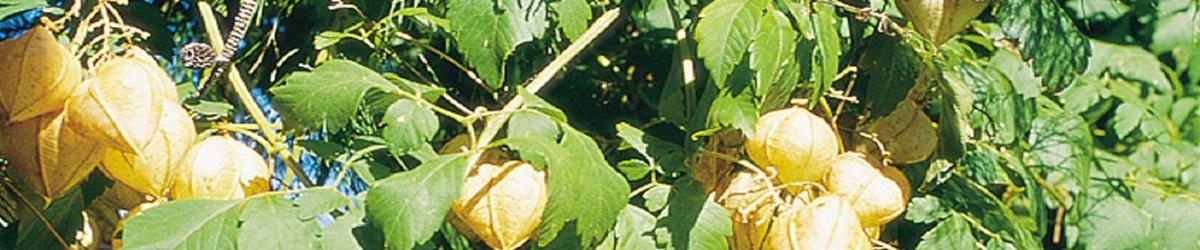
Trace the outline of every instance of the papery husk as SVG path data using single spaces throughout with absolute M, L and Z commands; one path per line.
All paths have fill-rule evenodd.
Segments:
M 767 237 L 765 249 L 872 249 L 872 244 L 865 234 L 855 213 L 848 203 L 836 195 L 824 195 L 805 205 L 790 205 L 789 209 L 775 218 L 776 223 L 772 227 Z
M 67 124 L 88 137 L 119 151 L 138 154 L 149 144 L 157 131 L 163 110 L 163 105 L 170 97 L 164 94 L 161 68 L 148 68 L 143 60 L 130 57 L 119 57 L 106 62 L 99 66 L 94 76 L 84 83 L 84 88 L 71 96 Z
M 237 199 L 268 191 L 272 172 L 259 153 L 240 142 L 226 135 L 214 135 L 191 147 L 184 159 L 180 164 L 180 169 L 170 194 L 176 199 L 216 199 L 220 200 Z
M 524 244 L 533 234 L 539 225 L 548 199 L 548 189 L 545 179 L 545 171 L 537 170 L 530 164 L 518 161 L 509 161 L 500 166 L 486 163 L 474 166 L 469 173 L 462 190 L 460 197 L 451 204 L 451 210 L 462 223 L 452 223 L 456 228 L 464 225 L 468 228 L 457 228 L 461 232 L 469 231 L 494 249 L 514 249 Z
M 777 179 L 783 183 L 808 182 L 817 182 L 829 171 L 834 158 L 840 150 L 839 141 L 836 134 L 825 120 L 802 108 L 793 107 L 770 112 L 758 118 L 755 137 L 748 140 L 745 149 L 750 158 L 761 168 L 774 169 L 778 174 Z M 797 187 L 788 187 L 788 191 L 795 194 L 802 190 Z
M 861 154 L 857 153 L 846 153 L 839 156 L 831 172 L 826 178 L 825 182 L 829 191 L 842 197 L 848 202 L 857 214 L 863 228 L 883 226 L 903 213 L 906 207 L 910 189 L 908 181 L 899 170 L 870 161 Z
M 913 100 L 907 99 L 900 102 L 892 112 L 863 126 L 861 130 L 875 135 L 878 142 L 867 138 L 860 138 L 856 144 L 856 149 L 872 156 L 882 156 L 879 144 L 881 144 L 888 153 L 887 157 L 893 164 L 906 165 L 918 163 L 930 157 L 938 145 L 938 137 L 932 121 Z
M 100 168 L 108 177 L 137 191 L 159 197 L 165 197 L 175 181 L 175 175 L 179 170 L 180 164 L 195 138 L 195 128 L 189 114 L 181 107 L 173 103 L 166 103 L 164 109 L 163 116 L 160 121 L 160 125 L 151 141 L 141 155 L 115 150 L 106 150 Z
M 727 211 L 733 224 L 733 234 L 729 239 L 734 249 L 759 249 L 766 237 L 769 228 L 773 220 L 774 212 L 777 206 L 775 196 L 764 182 L 769 180 L 764 176 L 745 170 L 741 170 L 733 173 L 726 188 L 721 193 L 719 202 Z
M 940 45 L 957 33 L 963 30 L 969 22 L 981 14 L 992 0 L 896 0 L 897 6 L 905 18 L 912 22 L 915 29 L 935 44 Z
M 0 138 L 3 142 L 0 146 L 0 155 L 6 159 L 17 174 L 30 188 L 48 199 L 54 199 L 64 194 L 87 177 L 96 166 L 104 149 L 103 147 L 77 133 L 69 127 L 63 126 L 64 112 L 54 112 L 12 124 L 0 130 Z
M 38 116 L 62 110 L 72 94 L 82 82 L 82 67 L 69 51 L 44 27 L 36 26 L 17 39 L 0 42 L 0 108 L 10 122 L 20 122 Z

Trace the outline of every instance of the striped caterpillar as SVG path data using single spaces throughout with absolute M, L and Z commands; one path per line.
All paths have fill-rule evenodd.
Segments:
M 250 23 L 257 5 L 256 0 L 242 0 L 239 8 L 235 16 L 233 25 L 230 32 L 225 40 L 224 48 L 219 55 L 215 53 L 212 47 L 204 43 L 190 43 L 181 48 L 180 55 L 184 66 L 190 68 L 199 69 L 217 66 L 210 78 L 215 79 L 219 78 L 224 72 L 228 63 L 230 62 L 236 53 L 238 46 L 241 42 Z M 195 95 L 202 93 L 207 85 L 206 82 L 201 82 L 194 94 Z

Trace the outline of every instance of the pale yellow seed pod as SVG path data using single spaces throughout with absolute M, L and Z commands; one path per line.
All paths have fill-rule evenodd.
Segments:
M 509 161 L 500 166 L 486 163 L 474 166 L 468 175 L 459 198 L 451 204 L 451 210 L 462 222 L 455 224 L 457 228 L 463 225 L 469 228 L 458 228 L 459 231 L 469 231 L 481 239 L 489 246 L 495 249 L 514 249 L 522 245 L 529 239 L 540 224 L 543 211 L 548 200 L 548 189 L 545 179 L 545 172 L 535 169 L 532 165 L 518 161 Z
M 901 214 L 905 210 L 909 194 L 909 184 L 903 173 L 894 168 L 886 166 L 876 167 L 879 163 L 872 164 L 860 153 L 846 153 L 839 156 L 825 182 L 830 192 L 846 199 L 857 214 L 863 227 L 877 227 L 886 224 Z
M 912 22 L 916 30 L 935 44 L 940 45 L 957 33 L 963 30 L 969 22 L 981 14 L 992 0 L 897 0 L 897 5 L 904 17 Z
M 759 117 L 754 138 L 750 138 L 746 144 L 746 151 L 750 158 L 760 167 L 774 169 L 778 174 L 778 180 L 784 183 L 801 182 L 817 182 L 828 172 L 835 157 L 840 149 L 837 135 L 826 121 L 804 109 L 793 107 L 770 112 Z M 794 194 L 800 191 L 796 186 L 787 189 Z
M 155 78 L 152 80 L 160 85 L 158 89 L 163 97 L 170 103 L 173 105 L 179 103 L 180 101 L 174 80 L 159 66 L 154 57 L 144 50 L 138 47 L 132 47 L 127 53 L 127 57 L 135 60 L 139 62 L 139 65 L 149 76 Z
M 907 165 L 921 162 L 931 156 L 938 144 L 938 137 L 932 121 L 913 100 L 904 100 L 889 114 L 865 125 L 862 130 L 876 135 L 876 139 L 889 153 L 888 158 L 895 164 Z M 865 138 L 857 141 L 857 149 L 876 156 L 880 153 L 878 145 L 875 141 Z
M 163 94 L 161 78 L 157 74 L 161 73 L 161 68 L 148 68 L 140 59 L 121 57 L 106 62 L 99 67 L 94 77 L 84 83 L 84 89 L 75 93 L 71 98 L 67 124 L 88 137 L 96 140 L 116 150 L 138 154 L 149 144 L 158 128 L 159 122 L 162 116 L 163 105 L 168 98 Z
M 719 201 L 726 209 L 730 215 L 733 226 L 733 234 L 730 238 L 734 249 L 760 249 L 762 243 L 766 237 L 769 227 L 773 220 L 773 213 L 777 206 L 775 196 L 763 181 L 768 181 L 766 177 L 746 170 L 742 170 L 733 173 L 727 188 L 722 192 Z
M 7 120 L 14 123 L 52 112 L 61 110 L 65 107 L 66 102 L 82 81 L 82 69 L 80 64 L 66 48 L 60 44 L 48 30 L 38 25 L 17 39 L 0 42 L 0 108 L 8 115 Z
M 63 126 L 64 112 L 53 112 L 12 124 L 0 130 L 0 155 L 9 161 L 10 165 L 21 179 L 36 192 L 50 199 L 56 198 L 64 194 L 88 176 L 97 164 L 104 149 L 103 147 L 77 133 L 69 127 Z
M 165 105 L 158 130 L 146 148 L 141 155 L 115 150 L 107 150 L 101 164 L 101 170 L 110 178 L 140 192 L 152 195 L 156 197 L 164 197 L 171 188 L 175 180 L 175 174 L 179 171 L 181 162 L 195 139 L 195 128 L 188 112 L 178 105 L 170 102 Z
M 763 249 L 872 249 L 872 245 L 860 224 L 854 211 L 844 199 L 836 195 L 824 195 L 805 205 L 796 205 L 776 218 L 776 222 L 772 227 L 767 240 L 767 246 Z
M 269 182 L 272 172 L 259 153 L 240 142 L 228 136 L 222 135 L 214 135 L 195 145 L 191 148 L 181 164 L 180 170 L 176 177 L 171 194 L 177 199 L 237 199 L 263 192 L 269 191 Z

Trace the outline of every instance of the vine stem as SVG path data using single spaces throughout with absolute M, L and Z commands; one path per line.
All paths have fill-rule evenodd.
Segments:
M 37 208 L 14 186 L 10 182 L 4 181 L 0 181 L 14 194 L 19 198 L 20 202 L 24 204 L 26 208 L 30 210 L 30 211 L 47 230 L 51 234 L 58 244 L 65 249 L 70 249 L 69 245 L 61 235 Z
M 573 59 L 585 48 L 618 19 L 621 12 L 619 7 L 606 12 L 591 25 L 589 29 L 537 74 L 525 88 L 529 92 L 535 94 L 546 85 Z M 513 97 L 502 109 L 499 115 L 489 118 L 475 144 L 475 148 L 481 148 L 491 143 L 513 112 L 523 104 L 524 100 L 519 95 Z M 474 166 L 484 151 L 480 150 L 470 155 L 467 166 Z
M 289 172 L 293 172 L 303 185 L 307 187 L 316 186 L 312 180 L 303 172 L 296 160 L 295 156 L 288 151 L 286 146 L 282 142 L 282 138 L 274 128 L 272 123 L 266 118 L 263 112 L 254 100 L 238 70 L 230 70 L 226 75 L 238 98 L 259 127 L 261 132 L 272 148 L 277 149 L 270 153 L 278 154 L 287 167 Z M 209 38 L 209 45 L 216 51 L 221 51 L 223 47 L 220 31 L 218 29 L 211 5 L 206 1 L 199 1 L 197 5 L 204 23 L 205 30 Z M 226 67 L 236 67 L 231 61 Z

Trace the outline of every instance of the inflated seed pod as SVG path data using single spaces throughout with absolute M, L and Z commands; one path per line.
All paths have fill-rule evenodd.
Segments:
M 0 108 L 10 122 L 18 122 L 38 116 L 61 110 L 65 107 L 67 100 L 82 82 L 82 69 L 80 64 L 66 48 L 44 27 L 38 25 L 17 39 L 0 42 Z
M 195 138 L 195 127 L 187 111 L 175 103 L 166 103 L 158 129 L 150 142 L 141 155 L 115 150 L 107 150 L 101 163 L 101 170 L 111 179 L 124 184 L 137 191 L 159 197 L 166 197 L 166 193 L 170 190 L 175 180 L 175 175 L 179 170 L 180 163 L 187 153 Z
M 722 192 L 719 201 L 727 210 L 733 223 L 733 234 L 730 239 L 734 249 L 760 249 L 763 241 L 773 220 L 773 213 L 778 204 L 776 204 L 773 195 L 763 181 L 767 177 L 745 170 L 734 172 L 728 185 Z
M 897 6 L 905 18 L 912 22 L 916 30 L 934 43 L 940 45 L 957 33 L 963 30 L 969 22 L 981 14 L 992 0 L 897 0 Z
M 815 182 L 820 180 L 829 170 L 833 160 L 840 150 L 839 141 L 837 135 L 825 120 L 804 109 L 793 107 L 770 112 L 759 117 L 754 138 L 750 138 L 746 144 L 746 151 L 749 156 L 759 167 L 772 168 L 778 173 L 778 178 L 782 183 L 803 182 Z M 791 187 L 787 189 L 794 194 L 799 192 L 799 188 Z
M 191 147 L 184 159 L 180 164 L 180 170 L 176 177 L 171 193 L 175 199 L 237 199 L 263 192 L 269 191 L 269 182 L 272 172 L 260 154 L 237 140 L 225 135 L 214 135 Z
M 825 182 L 829 191 L 846 199 L 857 214 L 860 221 L 865 228 L 876 227 L 884 225 L 899 216 L 906 208 L 910 187 L 906 177 L 897 169 L 868 161 L 861 153 L 846 153 L 839 156 Z
M 53 112 L 8 125 L 0 130 L 0 155 L 5 158 L 21 180 L 36 192 L 50 199 L 56 198 L 64 194 L 88 176 L 98 163 L 104 148 L 79 134 L 69 127 L 63 126 L 64 112 Z
M 771 228 L 767 237 L 765 249 L 872 249 L 872 245 L 860 224 L 854 211 L 844 199 L 837 195 L 824 195 L 805 205 L 794 205 L 775 219 L 776 223 Z
M 457 227 L 465 226 L 468 228 L 458 228 L 459 231 L 471 232 L 493 249 L 514 249 L 522 245 L 529 239 L 540 224 L 543 211 L 546 205 L 548 194 L 545 172 L 536 169 L 530 164 L 518 161 L 509 161 L 501 165 L 485 163 L 474 166 L 465 181 L 460 197 L 451 204 L 451 210 L 462 223 L 451 223 Z
M 881 144 L 888 153 L 888 158 L 895 164 L 907 165 L 921 162 L 931 156 L 938 144 L 938 137 L 932 121 L 913 100 L 904 100 L 889 114 L 865 125 L 861 130 L 875 135 L 878 142 L 867 138 L 862 138 L 857 141 L 857 149 L 875 156 L 880 155 L 879 144 Z
M 144 60 L 133 57 L 119 57 L 106 62 L 99 66 L 94 76 L 84 83 L 83 89 L 74 93 L 71 98 L 69 104 L 67 124 L 88 137 L 96 140 L 114 149 L 125 152 L 139 154 L 150 142 L 158 130 L 159 122 L 162 116 L 163 104 L 170 100 L 162 88 L 171 83 L 163 83 L 162 69 L 155 66 L 151 69 Z

